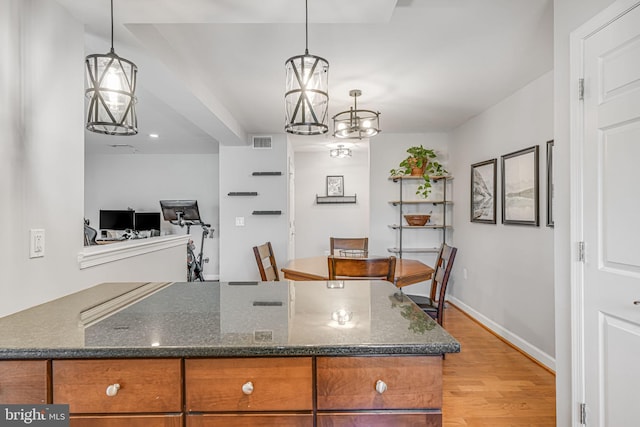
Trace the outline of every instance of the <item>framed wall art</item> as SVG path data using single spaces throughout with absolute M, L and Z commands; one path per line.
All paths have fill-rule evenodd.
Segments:
M 546 142 L 546 176 L 547 180 L 546 187 L 547 211 L 547 221 L 546 225 L 549 227 L 554 227 L 553 212 L 553 199 L 554 193 L 553 170 L 553 157 L 554 139 Z
M 340 197 L 344 196 L 344 176 L 326 176 L 327 190 L 327 196 L 336 196 Z
M 471 196 L 470 204 L 471 208 L 470 217 L 470 221 L 481 223 L 496 224 L 496 200 L 495 200 L 497 189 L 497 159 L 493 159 L 477 163 L 471 165 Z
M 539 145 L 531 147 L 501 156 L 501 180 L 502 224 L 510 224 L 539 226 Z

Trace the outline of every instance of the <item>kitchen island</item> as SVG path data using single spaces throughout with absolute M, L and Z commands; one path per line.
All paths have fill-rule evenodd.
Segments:
M 442 422 L 442 355 L 460 351 L 459 343 L 389 283 L 377 281 L 282 282 L 178 283 L 106 283 L 0 319 L 0 403 L 53 403 L 70 404 L 71 426 L 234 426 L 238 425 L 311 426 L 353 426 L 362 425 L 439 426 Z

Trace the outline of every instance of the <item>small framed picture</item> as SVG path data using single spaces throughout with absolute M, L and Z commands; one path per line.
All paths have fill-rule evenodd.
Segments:
M 495 201 L 497 186 L 497 159 L 493 159 L 477 163 L 471 165 L 471 206 L 470 221 L 481 223 L 496 224 L 496 199 Z
M 508 224 L 539 226 L 539 145 L 531 147 L 508 154 L 502 156 L 502 190 L 502 224 Z
M 336 196 L 340 197 L 344 196 L 344 176 L 326 176 L 327 188 L 327 196 Z

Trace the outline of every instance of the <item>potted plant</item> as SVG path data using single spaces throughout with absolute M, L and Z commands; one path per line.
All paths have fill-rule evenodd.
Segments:
M 419 185 L 416 190 L 416 194 L 424 198 L 427 198 L 431 189 L 431 176 L 441 176 L 447 173 L 443 166 L 435 160 L 437 156 L 433 149 L 426 149 L 422 145 L 410 147 L 405 151 L 410 155 L 401 161 L 398 168 L 391 169 L 389 174 L 393 177 L 408 175 L 413 176 L 423 176 L 424 182 Z

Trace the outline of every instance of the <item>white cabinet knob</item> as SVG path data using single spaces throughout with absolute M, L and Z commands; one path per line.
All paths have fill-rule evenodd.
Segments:
M 387 389 L 387 384 L 383 381 L 382 380 L 378 380 L 376 383 L 375 387 L 376 391 L 380 394 L 383 394 Z
M 116 384 L 109 385 L 106 389 L 106 395 L 112 397 L 117 395 L 119 388 L 120 390 L 120 385 L 116 383 Z
M 253 383 L 250 381 L 243 384 L 242 388 L 242 392 L 246 395 L 251 395 L 254 389 Z

